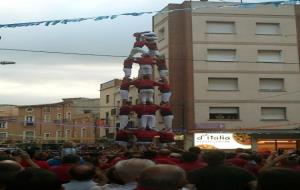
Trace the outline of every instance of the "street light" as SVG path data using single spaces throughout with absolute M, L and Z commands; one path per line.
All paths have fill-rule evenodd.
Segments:
M 2 65 L 15 64 L 17 62 L 9 61 L 0 61 L 1 66 Z

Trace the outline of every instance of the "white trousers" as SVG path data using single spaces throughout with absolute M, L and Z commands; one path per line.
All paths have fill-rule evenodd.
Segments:
M 131 59 L 135 54 L 139 53 L 143 54 L 147 52 L 142 48 L 138 47 L 136 47 L 132 48 L 132 49 L 129 56 Z
M 120 90 L 120 95 L 122 100 L 128 100 L 128 99 L 129 94 L 128 96 L 129 92 L 128 90 Z
M 153 70 L 151 65 L 140 65 L 140 74 L 145 75 L 152 75 L 152 70 Z
M 157 50 L 149 50 L 148 53 L 150 56 L 155 57 L 155 56 L 159 57 L 160 55 L 159 51 Z
M 171 92 L 166 92 L 168 93 L 162 93 L 161 97 L 161 101 L 165 102 L 169 102 L 170 100 L 170 98 L 172 94 Z
M 125 128 L 127 126 L 128 122 L 128 115 L 120 115 L 119 118 L 120 124 L 120 128 L 121 130 Z
M 168 70 L 159 70 L 159 73 L 160 77 L 164 77 L 168 76 Z
M 129 68 L 123 68 L 123 71 L 126 77 L 130 77 L 131 75 L 131 69 Z
M 156 120 L 155 115 L 142 115 L 141 120 L 141 126 L 145 129 L 147 126 L 151 129 L 155 128 L 155 126 Z
M 146 104 L 147 101 L 152 102 L 153 102 L 154 89 L 141 89 L 139 95 L 140 97 L 140 101 L 143 103 L 141 104 Z
M 169 115 L 167 116 L 163 116 L 164 125 L 166 129 L 172 129 L 172 123 L 174 116 L 173 115 Z

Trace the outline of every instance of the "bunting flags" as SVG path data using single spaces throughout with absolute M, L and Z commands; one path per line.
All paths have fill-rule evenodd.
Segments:
M 115 19 L 121 16 L 141 16 L 147 14 L 153 14 L 157 13 L 160 14 L 164 14 L 179 11 L 187 11 L 206 8 L 209 7 L 204 5 L 198 8 L 191 8 L 178 9 L 170 10 L 157 11 L 143 12 L 137 12 L 125 13 L 113 15 L 99 16 L 95 17 L 81 18 L 68 19 L 52 20 L 45 21 L 29 22 L 20 23 L 4 24 L 0 24 L 0 28 L 13 28 L 20 27 L 37 26 L 41 25 L 48 26 L 53 26 L 59 24 L 65 24 L 90 20 L 99 21 L 103 20 L 110 19 L 110 20 Z M 300 4 L 300 0 L 288 0 L 286 1 L 274 1 L 258 3 L 235 3 L 228 5 L 225 3 L 218 5 L 217 8 L 226 8 L 230 7 L 243 8 L 254 8 L 259 5 L 272 5 L 277 7 L 281 5 L 296 5 Z M 211 7 L 211 4 L 208 6 Z

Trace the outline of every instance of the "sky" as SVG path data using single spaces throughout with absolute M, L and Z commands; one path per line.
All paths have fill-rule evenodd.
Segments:
M 115 78 L 123 78 L 123 73 L 122 68 L 124 58 L 100 57 L 35 53 L 6 51 L 0 51 L 0 61 L 16 61 L 15 65 L 0 65 L 0 104 L 25 105 L 54 103 L 62 101 L 62 98 L 72 98 L 77 97 L 96 98 L 100 98 L 100 84 Z M 128 56 L 134 41 L 132 34 L 139 31 L 151 30 L 152 26 L 152 14 L 135 17 L 129 16 L 123 16 L 113 20 L 109 19 L 101 21 L 87 21 L 76 23 L 62 24 L 58 24 L 54 26 L 38 26 L 15 28 L 0 28 L 0 48 L 26 49 L 69 52 L 103 54 Z M 118 14 L 130 12 L 159 11 L 170 3 L 182 3 L 184 0 L 62 0 L 0 0 L 0 24 L 4 24 L 37 21 L 48 20 L 76 18 Z M 133 76 L 137 75 L 135 67 Z M 247 2 L 257 2 L 248 0 Z

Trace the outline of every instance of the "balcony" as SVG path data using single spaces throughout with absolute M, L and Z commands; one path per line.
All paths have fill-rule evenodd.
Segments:
M 24 126 L 33 127 L 35 127 L 37 125 L 33 122 L 29 121 L 25 121 L 24 124 Z

